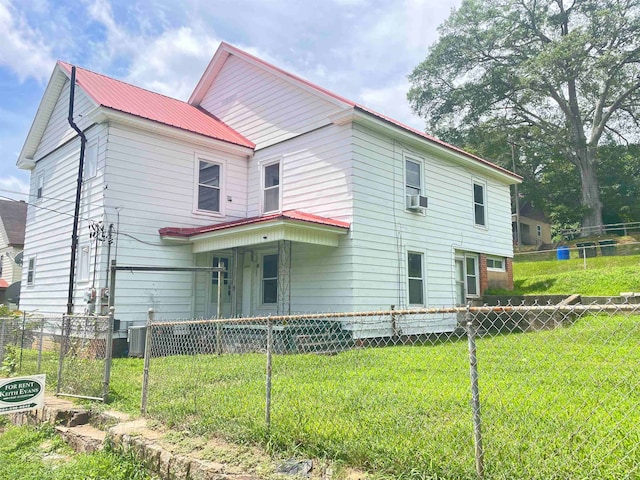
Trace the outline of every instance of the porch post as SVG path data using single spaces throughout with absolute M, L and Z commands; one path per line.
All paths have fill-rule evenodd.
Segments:
M 278 300 L 278 315 L 289 315 L 291 311 L 290 306 L 291 297 L 290 292 L 291 258 L 291 241 L 283 240 L 278 241 L 278 284 L 277 288 Z

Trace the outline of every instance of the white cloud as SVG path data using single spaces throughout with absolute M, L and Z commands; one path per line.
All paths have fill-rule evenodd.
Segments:
M 46 82 L 53 68 L 54 60 L 51 54 L 51 49 L 41 36 L 39 32 L 28 25 L 25 19 L 20 16 L 8 0 L 0 0 L 0 64 L 9 68 L 22 82 L 31 76 L 41 82 Z
M 193 90 L 219 44 L 219 40 L 202 32 L 198 32 L 189 27 L 183 27 L 178 29 L 165 31 L 162 35 L 147 43 L 145 47 L 137 51 L 131 62 L 129 74 L 127 80 L 135 84 L 166 95 L 186 100 Z
M 28 195 L 29 189 L 29 183 L 13 175 L 5 178 L 0 178 L 0 196 L 4 198 L 9 197 L 9 198 L 25 200 Z
M 398 83 L 375 89 L 363 89 L 359 95 L 360 101 L 363 105 L 419 130 L 424 130 L 424 121 L 412 113 L 406 95 L 410 85 L 405 80 Z

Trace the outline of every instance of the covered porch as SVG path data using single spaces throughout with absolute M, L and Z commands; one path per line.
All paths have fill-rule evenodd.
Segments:
M 222 265 L 225 269 L 220 286 L 217 273 L 194 272 L 192 303 L 192 310 L 196 318 L 212 318 L 218 315 L 218 297 L 220 301 L 221 316 L 225 318 L 289 314 L 304 311 L 326 311 L 326 300 L 313 300 L 314 292 L 322 297 L 336 280 L 323 270 L 330 264 L 340 265 L 340 245 L 347 237 L 350 225 L 346 222 L 297 211 L 288 211 L 280 213 L 238 220 L 205 227 L 189 228 L 164 228 L 159 231 L 164 240 L 192 244 L 195 266 L 208 267 Z M 299 299 L 292 288 L 292 281 L 295 277 Z

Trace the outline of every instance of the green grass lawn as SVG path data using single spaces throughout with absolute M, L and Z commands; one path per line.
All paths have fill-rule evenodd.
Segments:
M 264 422 L 265 390 L 265 356 L 258 354 L 153 358 L 151 365 L 149 415 L 174 428 L 198 434 L 215 433 L 237 441 L 259 443 L 275 451 L 291 455 L 323 457 L 393 478 L 474 479 L 475 475 L 466 341 L 437 344 L 353 350 L 333 356 L 289 355 L 274 357 L 272 425 L 268 432 Z M 640 477 L 640 317 L 598 315 L 585 317 L 567 328 L 478 339 L 478 351 L 487 479 L 606 479 L 636 478 Z M 139 409 L 142 366 L 140 359 L 115 359 L 112 379 L 113 407 L 134 413 Z
M 514 274 L 514 291 L 508 293 L 525 295 L 572 294 L 576 293 L 588 296 L 614 296 L 624 292 L 640 292 L 640 256 L 601 257 L 586 258 L 586 270 L 582 259 L 518 262 L 514 262 L 513 266 Z M 490 293 L 507 293 L 503 291 L 495 290 Z
M 63 440 L 54 433 L 53 427 L 46 425 L 39 427 L 25 426 L 17 427 L 8 425 L 4 418 L 0 418 L 0 479 L 20 480 L 24 479 L 45 480 L 146 480 L 151 478 L 136 460 L 106 451 L 90 454 L 77 454 L 65 444 Z

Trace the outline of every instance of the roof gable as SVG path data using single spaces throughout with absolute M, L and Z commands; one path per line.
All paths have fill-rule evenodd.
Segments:
M 24 240 L 27 208 L 27 204 L 22 201 L 0 200 L 0 218 L 4 226 L 9 246 L 10 245 L 24 245 Z
M 189 100 L 190 104 L 199 106 L 216 80 L 229 56 L 233 55 L 286 81 L 315 94 L 341 107 L 345 110 L 357 111 L 376 120 L 380 120 L 390 128 L 398 128 L 412 135 L 421 140 L 445 149 L 468 160 L 489 168 L 499 175 L 513 183 L 521 181 L 521 177 L 489 161 L 472 154 L 419 130 L 413 128 L 387 116 L 332 92 L 226 43 L 222 41 L 196 87 Z
M 153 92 L 76 66 L 76 83 L 100 106 L 209 137 L 249 148 L 255 146 L 251 142 L 222 122 L 208 113 L 185 102 Z M 59 60 L 58 64 L 70 75 L 72 66 Z
M 76 66 L 76 84 L 96 106 L 122 113 L 214 139 L 252 149 L 255 145 L 233 129 L 205 111 L 189 104 L 82 68 Z M 70 79 L 72 65 L 58 60 L 47 86 L 17 162 L 19 168 L 32 168 L 34 156 L 50 121 L 52 114 L 64 87 L 66 81 Z

